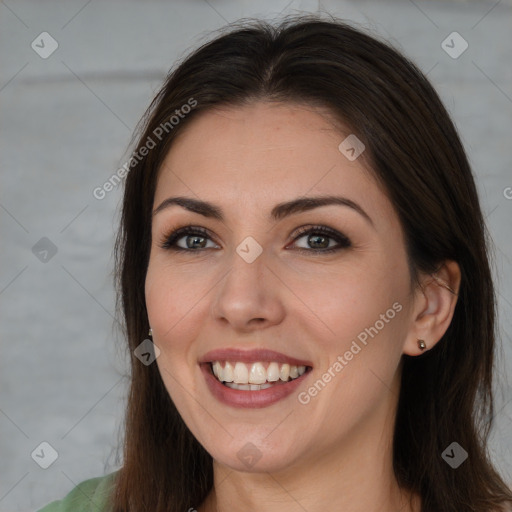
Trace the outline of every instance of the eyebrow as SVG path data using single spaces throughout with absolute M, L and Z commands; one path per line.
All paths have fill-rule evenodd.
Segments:
M 333 205 L 348 207 L 360 214 L 367 222 L 374 226 L 373 221 L 363 208 L 353 201 L 345 197 L 328 195 L 330 196 L 303 197 L 277 204 L 271 211 L 269 216 L 270 220 L 277 221 L 292 215 L 312 210 L 319 207 Z M 204 201 L 182 196 L 166 198 L 153 212 L 153 216 L 165 209 L 173 205 L 178 205 L 192 212 L 208 218 L 212 218 L 220 221 L 224 221 L 224 214 L 221 208 L 211 203 Z

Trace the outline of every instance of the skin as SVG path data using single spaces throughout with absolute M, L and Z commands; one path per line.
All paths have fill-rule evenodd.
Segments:
M 241 510 L 292 511 L 420 511 L 420 498 L 399 487 L 392 471 L 392 441 L 403 354 L 420 355 L 417 339 L 426 340 L 428 350 L 442 337 L 452 318 L 456 297 L 429 276 L 421 276 L 422 288 L 411 284 L 401 224 L 391 202 L 359 158 L 351 162 L 337 148 L 349 133 L 334 125 L 324 111 L 299 105 L 258 102 L 246 106 L 207 111 L 190 123 L 175 142 L 160 170 L 154 201 L 154 209 L 169 196 L 185 196 L 216 203 L 225 213 L 224 221 L 207 218 L 175 205 L 155 213 L 152 225 L 152 246 L 146 281 L 146 302 L 154 342 L 162 351 L 156 362 L 168 391 L 188 427 L 214 459 L 214 487 L 203 504 L 193 504 L 200 512 L 232 510 L 233 503 Z M 313 369 L 295 393 L 273 405 L 258 409 L 241 409 L 221 404 L 211 395 L 197 361 L 209 350 L 226 347 L 246 349 L 268 348 L 311 362 Z M 365 329 L 371 326 L 397 302 L 403 307 L 306 406 L 298 401 L 297 393 L 308 390 Z M 339 195 L 355 201 L 373 221 L 348 207 L 329 205 L 271 222 L 268 213 L 277 204 L 304 196 Z M 159 242 L 174 228 L 188 225 L 201 226 L 210 232 L 206 247 L 177 253 L 160 247 Z M 350 238 L 352 245 L 329 254 L 314 253 L 315 237 L 307 234 L 295 240 L 298 226 L 327 226 Z M 264 251 L 253 263 L 247 263 L 235 250 L 248 235 L 254 238 Z M 436 276 L 457 291 L 461 275 L 455 262 L 446 262 Z M 250 441 L 262 456 L 250 469 L 236 455 Z M 177 242 L 186 248 L 186 237 Z M 330 248 L 338 244 L 328 238 Z

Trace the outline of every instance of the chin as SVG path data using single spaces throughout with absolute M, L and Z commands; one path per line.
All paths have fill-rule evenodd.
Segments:
M 231 454 L 220 457 L 214 457 L 214 461 L 223 465 L 235 471 L 251 473 L 277 473 L 285 470 L 291 467 L 295 463 L 295 458 L 289 458 L 278 453 L 263 453 L 257 450 L 247 448 L 243 448 L 234 456 Z M 240 458 L 237 456 L 240 452 Z
M 299 455 L 297 452 L 297 443 L 293 441 L 289 436 L 287 439 L 276 438 L 270 443 L 264 438 L 268 435 L 268 431 L 259 438 L 253 436 L 241 437 L 233 440 L 227 445 L 221 447 L 217 444 L 211 451 L 207 445 L 205 447 L 212 456 L 215 462 L 228 467 L 233 470 L 238 471 L 254 473 L 273 473 L 282 471 L 287 469 L 295 464 Z

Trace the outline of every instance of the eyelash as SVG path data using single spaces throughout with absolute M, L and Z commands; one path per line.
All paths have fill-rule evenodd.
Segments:
M 351 247 L 351 242 L 348 237 L 332 229 L 325 226 L 308 226 L 299 228 L 293 241 L 296 241 L 306 235 L 313 234 L 320 234 L 325 235 L 336 241 L 338 245 L 334 247 L 323 249 L 312 249 L 298 248 L 299 252 L 304 252 L 320 254 L 332 253 L 344 249 Z M 163 249 L 179 252 L 200 252 L 206 250 L 205 248 L 201 249 L 195 249 L 178 247 L 176 244 L 177 241 L 186 236 L 195 235 L 211 239 L 207 230 L 204 228 L 193 226 L 185 226 L 172 231 L 161 239 L 159 246 Z

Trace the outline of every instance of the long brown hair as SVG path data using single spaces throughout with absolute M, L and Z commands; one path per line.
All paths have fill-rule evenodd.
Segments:
M 167 393 L 156 364 L 144 366 L 132 352 L 147 337 L 148 325 L 144 288 L 151 243 L 151 215 L 158 171 L 176 136 L 198 115 L 216 106 L 235 106 L 258 100 L 298 103 L 325 107 L 364 142 L 374 177 L 382 184 L 398 213 L 405 236 L 413 281 L 419 271 L 431 273 L 446 259 L 458 261 L 462 275 L 458 301 L 451 324 L 440 343 L 420 357 L 403 356 L 402 383 L 396 419 L 393 458 L 394 469 L 398 484 L 422 495 L 422 512 L 489 512 L 512 499 L 512 493 L 490 462 L 486 446 L 494 414 L 492 386 L 495 339 L 495 296 L 489 267 L 486 230 L 472 173 L 457 131 L 436 92 L 417 67 L 389 45 L 337 19 L 312 15 L 288 18 L 276 25 L 258 20 L 246 20 L 226 30 L 188 56 L 170 74 L 143 119 L 132 165 L 126 178 L 121 224 L 115 248 L 119 308 L 122 312 L 133 369 L 125 423 L 123 467 L 119 471 L 113 496 L 113 512 L 182 511 L 199 506 L 213 486 L 212 459 L 187 428 Z M 454 471 L 440 455 L 454 440 L 468 452 L 469 460 Z M 182 105 L 196 104 L 171 127 L 170 118 Z M 150 138 L 155 146 L 144 152 Z

